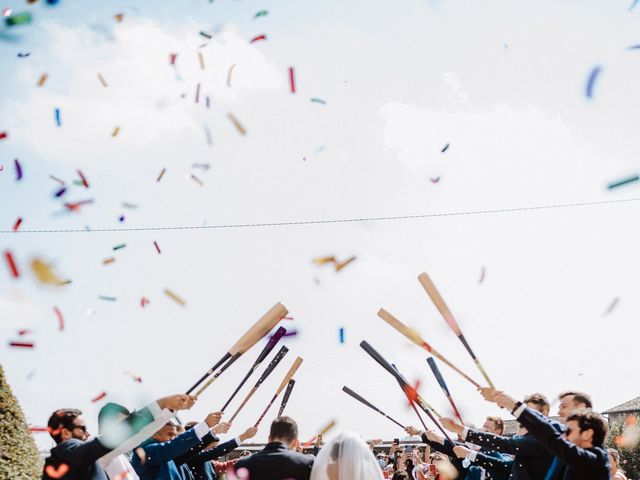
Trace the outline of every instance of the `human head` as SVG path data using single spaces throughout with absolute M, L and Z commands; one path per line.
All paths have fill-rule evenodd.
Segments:
M 601 415 L 589 409 L 581 409 L 574 412 L 567 417 L 566 422 L 567 429 L 565 433 L 567 440 L 582 448 L 602 447 L 608 428 L 606 423 Z
M 500 417 L 494 416 L 488 416 L 485 421 L 482 428 L 483 431 L 495 434 L 496 435 L 502 435 L 504 428 L 504 421 Z
M 282 416 L 275 419 L 271 424 L 269 438 L 269 442 L 279 442 L 285 444 L 290 450 L 296 442 L 298 435 L 298 428 L 296 422 L 291 418 L 287 416 Z
M 169 441 L 173 439 L 178 435 L 176 425 L 171 422 L 168 422 L 159 430 L 154 434 L 152 438 L 161 443 Z
M 48 421 L 48 430 L 54 441 L 58 444 L 66 440 L 73 439 L 84 441 L 90 436 L 87 430 L 85 421 L 80 410 L 76 409 L 60 409 L 53 412 Z
M 121 421 L 131 414 L 124 406 L 111 402 L 109 402 L 101 408 L 98 414 L 98 422 L 99 432 L 102 433 L 111 425 L 113 425 Z
M 541 413 L 546 416 L 549 414 L 550 404 L 546 396 L 540 393 L 536 393 L 529 395 L 524 398 L 524 403 L 529 407 L 540 412 Z
M 558 398 L 560 402 L 558 414 L 563 423 L 574 410 L 592 408 L 592 401 L 590 396 L 583 392 L 571 391 L 561 392 Z
M 618 451 L 612 448 L 608 448 L 607 451 L 609 455 L 610 465 L 610 473 L 612 477 L 616 474 L 619 468 L 619 464 L 620 460 L 619 453 Z

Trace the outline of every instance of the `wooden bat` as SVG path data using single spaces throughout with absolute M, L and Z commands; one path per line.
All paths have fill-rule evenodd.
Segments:
M 284 410 L 287 404 L 292 391 L 294 386 L 295 386 L 295 379 L 291 379 L 288 384 L 284 394 L 278 414 L 278 417 L 282 416 Z
M 226 408 L 249 378 L 270 353 L 278 342 L 287 332 L 284 327 L 279 327 L 278 329 L 269 340 L 250 369 L 220 411 L 224 412 Z
M 343 386 L 342 390 L 346 393 L 352 397 L 370 408 L 388 419 L 397 425 L 404 430 L 406 426 L 404 426 L 394 419 L 378 408 L 376 407 L 361 396 L 346 386 Z
M 453 409 L 454 413 L 459 420 L 464 426 L 464 422 L 460 415 L 459 411 L 454 402 L 444 379 L 433 357 L 428 357 L 427 362 L 431 370 Z
M 301 443 L 304 446 L 310 446 L 319 436 L 323 436 L 325 434 L 330 430 L 336 425 L 336 421 L 332 419 L 324 426 L 318 434 L 317 436 L 311 437 L 313 438 L 306 442 Z
M 264 410 L 255 424 L 254 427 L 257 428 L 259 424 L 262 420 L 271 406 L 275 401 L 278 396 L 285 387 L 293 377 L 303 361 L 302 357 L 297 357 L 296 359 L 283 379 L 276 392 Z
M 472 358 L 477 367 L 491 388 L 495 388 L 493 383 L 466 340 L 457 322 L 434 284 L 426 273 L 421 273 L 417 278 L 430 298 L 446 322 L 460 340 Z
M 230 417 L 229 423 L 232 423 L 235 418 L 248 401 L 255 393 L 259 387 L 266 379 L 275 368 L 282 359 L 287 353 L 289 349 L 285 346 L 282 346 L 281 348 L 272 360 L 256 383 L 252 389 L 247 395 L 241 404 L 231 418 Z
M 435 418 L 427 404 L 417 392 L 396 369 L 395 369 L 366 341 L 361 341 L 360 346 L 386 370 L 393 375 L 412 405 L 414 407 L 414 402 L 420 406 L 421 408 L 429 417 L 448 440 L 452 441 L 448 434 Z
M 194 390 L 226 361 L 236 354 L 241 354 L 246 352 L 270 331 L 271 331 L 276 324 L 289 313 L 285 306 L 281 303 L 277 303 L 251 327 L 243 334 L 240 338 L 218 362 L 205 373 L 186 393 L 189 394 Z
M 415 330 L 410 328 L 384 309 L 380 309 L 377 315 L 381 318 L 412 342 L 424 349 L 440 360 L 459 374 L 477 388 L 481 387 L 479 383 L 474 380 L 449 361 L 424 340 L 420 336 Z
M 212 383 L 231 365 L 240 357 L 241 353 L 236 353 L 212 376 L 209 379 L 194 395 L 196 400 L 202 392 Z

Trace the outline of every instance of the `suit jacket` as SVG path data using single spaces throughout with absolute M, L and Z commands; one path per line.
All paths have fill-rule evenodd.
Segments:
M 584 449 L 565 439 L 559 431 L 554 427 L 554 423 L 535 411 L 527 407 L 519 414 L 518 419 L 522 425 L 552 453 L 560 459 L 566 466 L 561 479 L 566 480 L 609 480 L 609 462 L 608 453 L 602 447 L 596 447 Z
M 484 453 L 476 452 L 475 464 L 467 468 L 462 464 L 462 460 L 457 457 L 453 450 L 454 446 L 463 445 L 460 441 L 452 443 L 445 439 L 444 444 L 430 441 L 424 433 L 422 437 L 423 442 L 428 444 L 431 448 L 444 454 L 451 457 L 452 462 L 460 474 L 458 478 L 463 478 L 466 480 L 479 480 L 483 478 L 497 480 L 507 480 L 511 469 L 512 457 L 495 451 L 488 451 Z
M 71 439 L 64 441 L 52 448 L 50 456 L 46 459 L 42 479 L 47 480 L 54 478 L 65 480 L 109 480 L 102 466 L 97 463 L 98 459 L 113 449 L 104 445 L 99 436 L 89 441 L 82 441 L 78 439 Z M 129 436 L 153 421 L 153 415 L 147 407 L 137 412 L 134 412 L 121 421 L 130 428 L 123 430 Z M 66 475 L 52 477 L 47 474 L 47 468 L 51 468 L 55 471 L 61 472 L 62 465 L 66 465 L 68 469 Z M 116 441 L 125 439 L 116 438 L 111 437 Z
M 195 480 L 215 480 L 217 476 L 211 461 L 220 457 L 235 449 L 239 446 L 235 438 L 208 450 L 203 449 L 211 443 L 219 440 L 212 434 L 207 434 L 197 446 L 175 460 L 176 465 L 186 465 Z
M 252 480 L 282 480 L 286 479 L 301 480 L 309 480 L 314 460 L 313 456 L 301 454 L 290 450 L 283 444 L 279 442 L 273 442 L 267 444 L 263 450 L 240 460 L 235 465 L 235 471 L 241 468 L 245 468 L 249 470 L 249 478 Z
M 501 436 L 481 431 L 469 430 L 466 436 L 466 440 L 487 449 L 509 454 L 514 456 L 511 467 L 510 473 L 508 478 L 512 480 L 543 480 L 550 465 L 553 457 L 547 449 L 530 433 L 523 435 L 517 435 L 510 437 Z
M 194 447 L 201 442 L 194 429 L 191 429 L 169 441 L 161 443 L 152 438 L 142 443 L 139 448 L 143 448 L 145 455 L 144 463 L 135 448 L 131 463 L 141 480 L 182 480 L 182 477 L 174 459 L 188 452 L 190 448 Z

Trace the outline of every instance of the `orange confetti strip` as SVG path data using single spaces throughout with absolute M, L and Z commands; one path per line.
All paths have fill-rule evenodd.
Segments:
M 43 73 L 40 77 L 37 84 L 38 87 L 43 87 L 48 77 L 49 76 L 45 73 Z
M 120 23 L 122 22 L 124 18 L 124 14 L 122 13 L 117 13 L 119 14 L 115 14 L 114 17 L 116 21 L 116 22 Z
M 95 403 L 103 399 L 107 396 L 107 392 L 103 391 L 91 400 L 92 403 Z
M 158 176 L 156 181 L 159 182 L 164 175 L 166 171 L 166 167 L 165 169 L 164 167 Z
M 185 306 L 186 304 L 185 300 L 184 300 L 179 296 L 169 289 L 165 289 L 164 292 L 165 294 L 177 303 L 182 306 Z
M 117 260 L 113 257 L 108 257 L 110 258 L 107 258 L 102 261 L 103 265 L 106 265 L 114 263 Z
M 108 85 L 106 81 L 102 75 L 103 74 L 98 73 L 97 76 L 100 82 L 105 88 L 109 86 Z
M 116 137 L 118 134 L 120 130 L 120 127 L 118 126 L 116 126 L 113 131 L 112 133 L 112 137 Z
M 53 309 L 55 313 L 58 320 L 59 330 L 62 331 L 64 330 L 64 325 L 65 327 L 63 315 L 60 310 L 57 306 L 54 306 Z
M 246 130 L 244 127 L 234 115 L 228 112 L 227 116 L 229 119 L 233 124 L 241 135 L 246 135 Z

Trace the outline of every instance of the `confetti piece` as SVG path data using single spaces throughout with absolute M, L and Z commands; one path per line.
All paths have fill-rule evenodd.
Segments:
M 23 25 L 31 23 L 32 19 L 31 14 L 27 12 L 16 14 L 5 18 L 5 22 L 7 26 L 12 26 Z
M 260 10 L 255 14 L 253 18 L 256 19 L 260 17 L 267 16 L 268 14 L 268 10 Z
M 442 149 L 441 148 L 441 153 L 443 153 L 447 151 L 449 149 L 450 145 L 449 143 L 446 143 Z
M 4 139 L 8 137 L 8 133 L 5 131 L 1 132 L 0 133 L 0 140 L 3 139 Z
M 113 257 L 108 257 L 110 258 L 107 258 L 102 261 L 103 265 L 108 265 L 115 262 L 117 260 Z
M 30 426 L 29 429 L 29 431 L 36 433 L 40 433 L 49 432 L 49 427 L 44 427 Z
M 210 39 L 212 39 L 212 35 L 209 34 L 203 31 L 200 31 L 199 34 L 205 38 Z
M 229 113 L 228 112 L 227 116 L 229 119 L 234 125 L 238 131 L 241 135 L 246 135 L 246 130 L 243 126 L 233 114 Z
M 108 85 L 106 81 L 102 75 L 103 74 L 98 73 L 97 76 L 100 82 L 105 88 L 109 86 Z
M 66 184 L 65 183 L 64 181 L 52 175 L 49 175 L 49 179 L 50 178 L 62 185 Z
M 196 176 L 192 174 L 191 175 L 190 174 L 191 178 L 192 179 L 201 186 L 204 186 L 204 183 Z
M 125 220 L 125 215 L 120 215 L 118 219 L 120 223 L 123 223 Z
M 182 306 L 186 306 L 186 302 L 179 296 L 172 291 L 168 289 L 165 289 L 164 292 L 165 294 L 177 303 Z
M 227 78 L 227 87 L 231 87 L 231 83 L 232 71 L 233 73 L 235 66 L 236 68 L 236 64 L 232 64 L 229 69 L 228 71 Z
M 53 270 L 52 265 L 48 264 L 40 259 L 37 258 L 31 261 L 31 269 L 34 274 L 39 282 L 43 284 L 50 284 L 59 286 L 64 284 L 64 281 L 59 278 Z
M 140 301 L 141 308 L 143 308 L 150 303 L 150 300 L 148 298 L 144 297 L 142 297 Z
M 123 202 L 122 205 L 125 208 L 133 209 L 137 209 L 138 207 L 138 205 L 137 204 L 133 204 L 128 202 Z
M 619 302 L 619 297 L 615 297 L 611 303 L 605 311 L 602 316 L 605 316 L 611 313 L 616 307 Z
M 138 383 L 142 383 L 143 380 L 142 377 L 136 375 L 130 372 L 123 372 L 127 375 L 131 377 L 134 381 Z
M 18 181 L 22 179 L 23 175 L 23 173 L 20 162 L 19 163 L 18 159 L 14 159 L 14 163 L 16 174 L 16 181 Z
M 158 254 L 161 254 L 161 251 L 159 246 L 157 242 L 155 240 L 153 243 L 156 249 Z
M 267 40 L 267 38 L 266 34 L 261 34 L 252 38 L 249 43 L 252 44 L 258 41 L 263 41 Z
M 205 68 L 204 58 L 202 52 L 199 51 L 198 54 L 198 56 L 200 67 L 203 71 Z
M 101 300 L 114 302 L 118 299 L 115 297 L 101 295 L 100 294 L 97 298 Z M 90 308 L 87 312 L 88 312 L 91 310 L 92 314 L 93 312 Z M 88 313 L 89 315 L 91 314 L 89 313 Z
M 7 17 L 11 15 L 12 14 L 12 10 L 9 8 L 4 8 L 2 11 L 2 16 Z
M 32 333 L 32 330 L 28 329 L 21 329 L 17 331 L 18 336 L 24 336 Z
M 310 101 L 313 103 L 318 103 L 324 105 L 326 105 L 327 102 L 325 100 L 318 98 L 315 97 L 310 99 Z
M 45 83 L 48 77 L 49 76 L 45 73 L 43 73 L 40 77 L 38 81 L 37 86 L 40 87 L 44 86 Z
M 640 180 L 640 176 L 636 174 L 636 175 L 631 176 L 614 182 L 606 186 L 609 190 L 617 188 L 621 186 L 636 182 Z
M 353 256 L 342 262 L 336 263 L 335 268 L 336 273 L 341 271 L 344 268 L 351 263 L 356 260 L 356 256 Z
M 60 110 L 61 109 L 57 108 L 55 110 L 55 119 L 57 127 L 60 127 L 61 125 L 61 119 Z
M 79 176 L 83 186 L 86 188 L 89 188 L 89 184 L 86 178 L 82 172 L 80 171 L 82 170 L 76 169 L 77 173 Z
M 176 59 L 178 54 L 172 53 L 170 55 L 170 65 L 174 66 L 175 64 Z
M 114 480 L 128 480 L 129 478 L 129 473 L 126 469 L 115 476 Z
M 195 103 L 199 103 L 200 89 L 200 83 L 198 83 L 196 89 L 195 99 Z
M 59 198 L 60 197 L 66 193 L 67 189 L 66 187 L 62 187 L 62 188 L 55 192 L 54 194 L 55 198 Z
M 113 247 L 111 248 L 115 251 L 126 247 L 126 244 L 119 244 Z
M 88 200 L 83 200 L 76 202 L 66 203 L 64 204 L 65 208 L 66 208 L 71 211 L 79 211 L 81 206 L 86 205 L 93 203 L 93 199 L 86 199 Z
M 430 182 L 434 184 L 439 183 L 439 182 L 441 178 L 440 176 L 436 177 L 430 177 Z
M 640 49 L 640 44 L 634 44 L 636 45 L 632 45 L 626 48 L 625 50 L 629 51 L 632 50 L 636 50 Z
M 587 98 L 593 98 L 594 93 L 594 89 L 595 83 L 600 74 L 602 70 L 601 66 L 596 66 L 591 72 L 589 76 L 587 81 L 585 95 L 586 93 Z
M 163 168 L 159 175 L 158 176 L 156 181 L 159 182 L 165 173 L 166 172 L 166 168 Z
M 25 58 L 29 56 L 30 54 L 30 52 L 25 52 L 27 53 L 18 53 L 17 56 L 19 58 Z
M 115 14 L 114 17 L 116 21 L 116 22 L 120 23 L 122 22 L 124 18 L 124 14 L 122 13 L 117 13 L 119 14 Z
M 19 228 L 22 222 L 22 219 L 23 218 L 19 217 L 14 224 L 12 228 L 12 229 L 15 233 Z
M 19 278 L 19 272 L 12 253 L 8 250 L 4 252 L 4 254 L 5 258 L 13 278 Z
M 206 96 L 206 107 L 209 108 L 210 108 L 210 97 L 208 96 Z
M 291 92 L 292 94 L 296 92 L 295 77 L 294 67 L 289 67 L 288 72 L 289 70 L 290 93 Z
M 69 470 L 69 466 L 65 463 L 61 463 L 57 468 L 51 465 L 46 466 L 45 471 L 48 477 L 55 479 L 59 479 L 63 477 L 67 474 Z
M 63 331 L 64 329 L 64 320 L 63 316 L 61 312 L 57 306 L 54 306 L 53 309 L 55 313 L 58 320 L 58 323 L 59 331 Z
M 344 344 L 345 342 L 345 338 L 344 329 L 345 328 L 341 327 L 339 329 L 339 340 L 340 344 Z
M 19 348 L 34 348 L 34 343 L 32 342 L 24 342 L 14 341 L 10 341 L 8 346 Z
M 320 257 L 312 260 L 313 263 L 317 265 L 333 264 L 337 273 L 354 261 L 355 261 L 357 257 L 353 256 L 349 258 L 342 262 L 338 262 L 335 256 L 328 256 L 324 257 Z
M 102 392 L 92 399 L 91 398 L 91 403 L 95 403 L 103 399 L 107 396 L 107 393 L 104 391 Z
M 114 137 L 116 137 L 118 134 L 120 130 L 120 127 L 116 126 L 113 131 L 111 136 Z
M 478 281 L 478 284 L 482 284 L 485 278 L 486 273 L 486 269 L 485 266 L 482 266 L 481 271 L 480 277 Z

